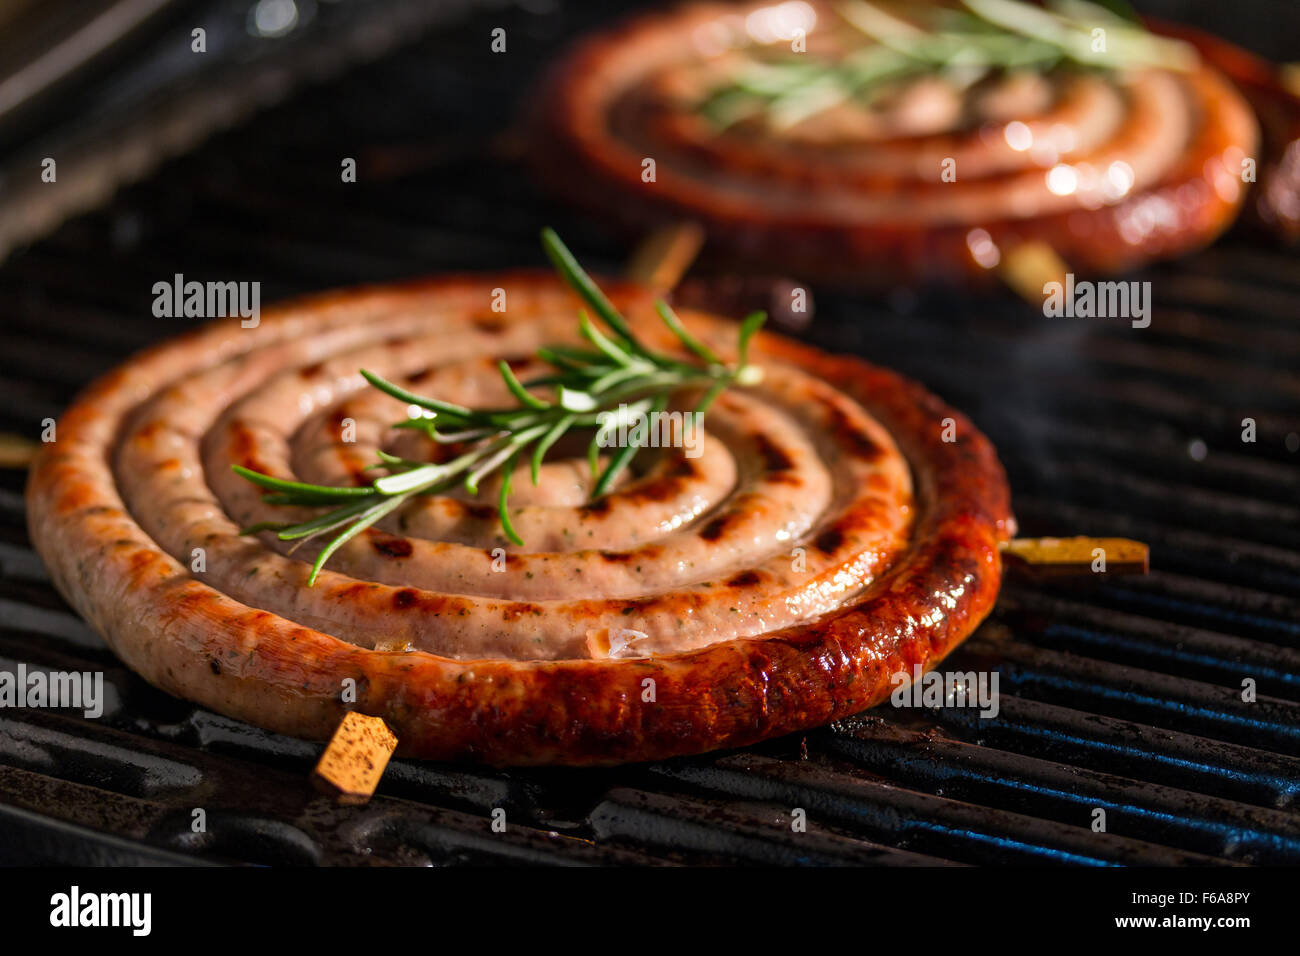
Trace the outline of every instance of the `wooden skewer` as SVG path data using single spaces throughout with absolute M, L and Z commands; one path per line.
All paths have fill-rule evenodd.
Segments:
M 39 446 L 36 442 L 19 435 L 0 431 L 0 468 L 9 468 L 20 469 L 29 467 Z
M 1149 569 L 1149 549 L 1145 543 L 1123 538 L 1070 537 L 1066 538 L 1024 538 L 1012 539 L 1002 545 L 1002 554 L 1009 564 L 1023 566 L 1037 573 L 1058 574 L 1146 574 Z
M 694 261 L 703 245 L 706 232 L 697 222 L 682 222 L 656 230 L 645 238 L 636 248 L 625 271 L 627 278 L 665 293 L 675 287 Z
M 382 719 L 349 711 L 336 730 L 312 774 L 312 780 L 317 789 L 332 796 L 342 805 L 362 805 L 371 798 L 397 745 L 397 738 Z
M 1010 247 L 1004 250 L 996 269 L 1002 280 L 1026 302 L 1041 309 L 1044 302 L 1044 286 L 1050 282 L 1064 283 L 1069 267 L 1048 243 L 1040 241 L 1028 241 Z
M 1293 96 L 1300 97 L 1300 62 L 1282 64 L 1279 70 L 1279 80 L 1284 89 Z

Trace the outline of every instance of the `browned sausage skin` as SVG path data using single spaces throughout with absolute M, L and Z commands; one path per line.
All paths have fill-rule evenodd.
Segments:
M 396 325 L 413 341 L 433 322 L 467 327 L 495 288 L 506 288 L 512 304 L 506 321 L 524 326 L 574 314 L 576 301 L 549 276 L 516 273 L 478 278 L 461 277 L 319 296 L 268 311 L 255 331 L 220 322 L 148 351 L 91 386 L 57 424 L 57 441 L 44 448 L 33 466 L 28 491 L 30 530 L 58 588 L 125 662 L 153 684 L 233 717 L 293 735 L 323 740 L 348 708 L 383 716 L 399 735 L 401 752 L 412 757 L 473 760 L 497 765 L 619 763 L 734 746 L 812 726 L 864 709 L 888 695 L 890 675 L 939 660 L 976 626 L 993 605 L 1000 579 L 999 544 L 1013 533 L 1005 478 L 989 443 L 964 417 L 903 378 L 855 359 L 830 356 L 772 335 L 758 337 L 756 360 L 818 380 L 875 423 L 884 461 L 897 450 L 910 466 L 906 521 L 896 533 L 899 545 L 870 567 L 858 563 L 860 592 L 846 593 L 836 609 L 790 625 L 689 650 L 622 659 L 490 657 L 460 660 L 423 651 L 379 651 L 257 606 L 257 590 L 242 604 L 164 549 L 140 526 L 157 516 L 146 499 L 129 508 L 122 490 L 142 477 L 115 468 L 133 431 L 147 425 L 152 401 L 222 365 L 245 391 L 268 381 L 284 348 L 304 349 L 294 360 L 309 363 L 396 340 Z M 837 562 L 845 540 L 833 540 L 842 511 L 830 508 L 805 544 Z M 648 314 L 646 293 L 622 286 L 611 291 L 617 304 L 642 323 Z M 721 343 L 731 334 L 723 321 L 690 312 L 691 327 Z M 153 439 L 197 447 L 203 437 L 160 432 Z M 862 506 L 864 515 L 888 516 L 889 497 Z M 342 702 L 346 681 L 355 685 L 356 704 Z M 943 441 L 946 418 L 955 426 L 955 441 Z M 271 555 L 263 544 L 246 538 L 246 547 Z M 835 506 L 852 514 L 851 498 Z
M 1256 157 L 1258 185 L 1252 190 L 1252 207 L 1257 221 L 1282 240 L 1289 242 L 1300 240 L 1300 96 L 1285 83 L 1277 66 L 1239 47 L 1211 35 L 1175 24 L 1158 21 L 1151 25 L 1159 32 L 1192 43 L 1204 59 L 1231 79 L 1246 97 L 1255 111 L 1261 127 L 1262 155 Z

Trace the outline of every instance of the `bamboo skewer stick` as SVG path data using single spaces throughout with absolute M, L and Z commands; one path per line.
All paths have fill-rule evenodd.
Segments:
M 29 467 L 40 444 L 22 436 L 6 432 L 0 432 L 0 468 L 23 469 Z
M 349 711 L 336 730 L 312 774 L 312 781 L 317 789 L 334 797 L 340 805 L 362 805 L 370 800 L 397 745 L 397 738 L 382 719 Z
M 1149 569 L 1149 548 L 1145 543 L 1123 538 L 1070 537 L 1066 538 L 1017 538 L 1004 543 L 1001 550 L 1004 558 L 1010 566 L 1021 566 L 1036 573 L 1057 574 L 1146 574 Z
M 1294 97 L 1300 98 L 1300 62 L 1283 63 L 1279 68 L 1279 81 L 1281 86 Z
M 1056 251 L 1046 242 L 1036 240 L 1022 243 L 1006 248 L 996 269 L 1001 279 L 1027 303 L 1041 309 L 1044 302 L 1044 286 L 1051 281 L 1064 284 L 1069 268 Z
M 625 270 L 627 278 L 661 292 L 669 292 L 677 285 L 697 256 L 704 243 L 705 232 L 699 224 L 692 222 L 680 222 L 655 231 L 638 244 Z

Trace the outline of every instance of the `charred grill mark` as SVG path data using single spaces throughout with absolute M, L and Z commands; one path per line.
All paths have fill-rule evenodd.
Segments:
M 408 376 L 407 381 L 411 384 L 418 384 L 428 379 L 434 373 L 434 367 L 428 366 L 419 370 Z
M 611 503 L 608 496 L 604 496 L 588 502 L 581 506 L 579 510 L 586 514 L 595 516 L 599 515 L 603 516 L 609 513 L 611 507 Z
M 480 315 L 472 318 L 472 323 L 477 330 L 489 335 L 498 335 L 505 331 L 507 324 L 505 320 L 499 316 L 495 315 Z
M 834 553 L 844 544 L 844 534 L 839 528 L 830 528 L 818 535 L 814 542 L 815 546 L 823 553 L 829 555 Z
M 873 460 L 880 458 L 884 453 L 884 449 L 866 435 L 860 427 L 850 419 L 845 410 L 834 404 L 827 406 L 828 419 L 827 428 L 833 439 L 839 444 L 849 449 L 862 459 Z
M 664 479 L 689 479 L 697 477 L 701 472 L 693 460 L 682 455 L 676 455 L 671 458 L 672 463 L 664 474 Z
M 633 504 L 640 504 L 662 502 L 668 500 L 678 493 L 683 483 L 693 480 L 700 476 L 700 471 L 695 462 L 680 455 L 673 455 L 665 471 L 646 481 L 618 493 L 622 499 Z
M 699 538 L 708 541 L 717 541 L 723 536 L 736 519 L 736 513 L 729 512 L 717 516 L 708 522 L 699 532 Z
M 759 585 L 762 581 L 762 577 L 755 570 L 746 570 L 736 575 L 726 582 L 728 586 L 734 588 L 750 588 Z
M 763 460 L 765 469 L 769 472 L 784 472 L 793 469 L 794 464 L 790 457 L 765 434 L 759 433 L 753 438 L 759 455 Z
M 317 376 L 322 370 L 324 366 L 324 362 L 316 362 L 301 368 L 299 373 L 301 378 L 308 379 Z
M 458 596 L 424 591 L 411 587 L 404 587 L 393 592 L 390 599 L 392 607 L 397 610 L 409 610 L 416 609 L 425 614 L 436 616 L 454 612 L 462 616 L 468 614 L 473 602 Z M 372 583 L 360 585 L 363 589 L 371 591 L 382 586 Z M 346 589 L 340 594 L 349 599 L 352 595 L 351 589 Z
M 367 533 L 372 547 L 376 552 L 388 558 L 395 559 L 402 559 L 411 557 L 414 548 L 409 540 L 372 529 L 368 529 Z

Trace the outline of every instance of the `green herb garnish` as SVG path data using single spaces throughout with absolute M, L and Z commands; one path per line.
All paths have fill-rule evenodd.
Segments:
M 689 389 L 705 390 L 694 410 L 704 414 L 722 390 L 733 384 L 749 385 L 761 381 L 761 369 L 748 363 L 748 344 L 765 320 L 764 312 L 753 313 L 740 324 L 737 362 L 731 366 L 687 331 L 666 301 L 655 302 L 659 317 L 700 365 L 651 350 L 638 340 L 626 321 L 573 256 L 553 230 L 542 230 L 542 246 L 563 279 L 580 295 L 605 331 L 582 309 L 578 316 L 580 333 L 590 348 L 559 345 L 538 349 L 536 357 L 554 367 L 554 374 L 521 383 L 505 361 L 498 364 L 501 377 L 517 404 L 510 408 L 474 409 L 418 395 L 363 369 L 360 374 L 374 387 L 423 412 L 392 427 L 420 430 L 436 443 L 467 445 L 465 452 L 439 463 L 408 461 L 380 451 L 377 465 L 389 472 L 365 487 L 331 487 L 279 479 L 234 464 L 233 471 L 269 492 L 262 499 L 270 504 L 335 508 L 300 524 L 265 522 L 241 530 L 242 535 L 274 530 L 280 540 L 302 543 L 323 534 L 334 534 L 315 559 L 307 584 L 313 585 L 322 567 L 343 544 L 417 495 L 442 493 L 459 485 L 475 495 L 483 478 L 503 468 L 497 505 L 504 536 L 519 546 L 523 544 L 509 519 L 510 473 L 527 452 L 534 484 L 548 449 L 572 430 L 594 430 L 588 448 L 596 497 L 606 493 L 640 449 L 635 443 L 620 447 L 601 471 L 599 465 L 600 441 L 618 426 L 620 412 L 630 415 L 664 411 L 672 394 Z M 551 387 L 552 397 L 543 399 L 531 390 Z

